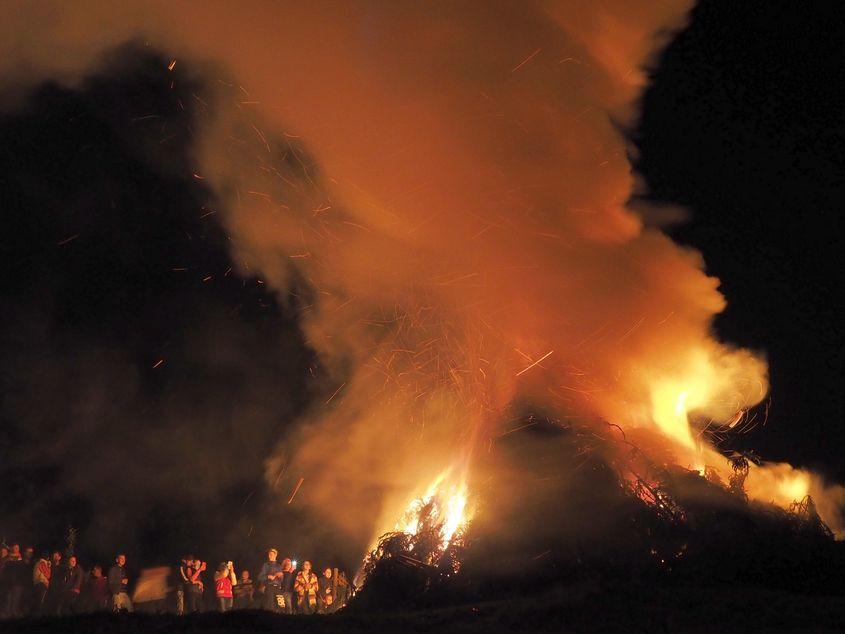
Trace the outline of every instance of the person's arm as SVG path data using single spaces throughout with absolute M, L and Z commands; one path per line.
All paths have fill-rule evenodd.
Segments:
M 185 571 L 185 566 L 180 566 L 179 571 L 182 578 L 184 582 L 189 582 L 189 579 Z
M 233 566 L 229 568 L 229 576 L 233 587 L 238 585 L 237 584 L 237 579 Z

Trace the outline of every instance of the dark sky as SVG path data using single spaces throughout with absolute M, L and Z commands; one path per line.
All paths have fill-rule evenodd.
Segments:
M 700 3 L 691 24 L 668 48 L 654 71 L 654 83 L 645 95 L 642 126 L 637 133 L 641 155 L 638 168 L 645 177 L 654 199 L 688 206 L 693 220 L 670 231 L 676 239 L 702 250 L 710 273 L 720 278 L 729 307 L 715 322 L 722 338 L 768 353 L 772 386 L 768 424 L 735 442 L 773 460 L 789 460 L 845 480 L 845 463 L 841 458 L 845 437 L 842 382 L 845 368 L 845 337 L 842 330 L 842 303 L 836 297 L 843 284 L 843 210 L 845 206 L 845 107 L 841 89 L 845 76 L 841 46 L 843 26 L 827 3 Z
M 20 110 L 0 117 L 0 193 L 2 237 L 0 463 L 4 492 L 0 502 L 0 536 L 23 536 L 44 546 L 58 544 L 68 523 L 80 529 L 82 545 L 92 557 L 104 557 L 120 546 L 142 559 L 173 558 L 183 550 L 224 548 L 233 556 L 255 552 L 284 532 L 295 548 L 314 543 L 303 536 L 315 530 L 325 556 L 352 557 L 293 511 L 267 511 L 262 462 L 320 386 L 319 369 L 298 331 L 294 300 L 282 305 L 257 278 L 237 274 L 211 193 L 192 174 L 193 128 L 203 84 L 148 50 L 131 47 L 113 56 L 113 66 L 74 90 L 42 85 Z M 716 324 L 724 339 L 768 352 L 773 382 L 768 424 L 730 442 L 768 457 L 814 467 L 845 481 L 839 451 L 845 439 L 842 396 L 843 342 L 835 291 L 841 284 L 843 176 L 843 105 L 836 89 L 843 79 L 836 20 L 822 9 L 782 4 L 705 2 L 696 10 L 693 21 L 661 57 L 645 99 L 642 126 L 633 133 L 641 153 L 638 165 L 654 199 L 688 206 L 693 220 L 672 230 L 674 237 L 703 251 L 710 272 L 720 278 L 730 306 Z
M 168 73 L 166 60 L 133 46 L 114 54 L 115 64 L 74 91 L 46 84 L 34 93 L 22 111 L 0 117 L 0 198 L 3 202 L 2 369 L 2 535 L 33 540 L 46 547 L 60 544 L 68 524 L 77 528 L 86 555 L 103 557 L 119 547 L 147 560 L 216 547 L 259 552 L 268 536 L 254 514 L 262 508 L 263 462 L 292 419 L 307 404 L 309 368 L 317 367 L 299 334 L 292 304 L 282 307 L 260 279 L 237 275 L 211 193 L 192 174 L 193 128 L 202 87 L 181 73 Z

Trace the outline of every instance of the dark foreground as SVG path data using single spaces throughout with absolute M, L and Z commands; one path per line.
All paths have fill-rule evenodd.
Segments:
M 808 596 L 765 589 L 724 587 L 714 588 L 625 588 L 608 591 L 578 587 L 556 589 L 544 595 L 507 601 L 500 601 L 424 611 L 402 612 L 391 614 L 340 614 L 323 617 L 289 617 L 251 611 L 226 614 L 203 614 L 191 617 L 98 614 L 70 618 L 9 621 L 0 623 L 0 632 L 95 632 L 102 634 L 130 632 L 269 632 L 294 628 L 297 633 L 322 632 L 494 632 L 507 631 L 562 632 L 570 631 L 659 632 L 791 631 L 796 632 L 845 631 L 845 597 Z

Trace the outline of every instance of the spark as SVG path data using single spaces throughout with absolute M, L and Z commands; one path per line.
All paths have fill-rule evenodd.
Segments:
M 62 246 L 71 242 L 75 240 L 79 237 L 79 233 L 69 237 L 62 240 L 57 243 L 57 246 Z
M 673 310 L 662 320 L 658 322 L 657 321 L 657 325 L 661 325 L 667 321 L 674 315 L 675 311 Z
M 624 334 L 618 341 L 619 344 L 623 341 L 638 328 L 646 321 L 646 317 L 644 316 L 637 322 L 627 331 Z
M 292 492 L 287 502 L 287 504 L 291 504 L 303 483 L 304 481 L 304 477 L 300 477 L 296 486 Z
M 516 376 L 519 376 L 536 366 L 544 360 L 553 354 L 554 350 L 550 350 L 550 351 L 536 361 L 525 368 L 516 374 Z
M 538 48 L 520 63 L 515 67 L 511 71 L 511 73 L 515 72 L 521 68 L 529 62 L 539 54 L 542 50 L 542 48 Z
M 335 397 L 346 384 L 346 381 L 339 386 L 326 402 L 325 404 L 329 404 Z

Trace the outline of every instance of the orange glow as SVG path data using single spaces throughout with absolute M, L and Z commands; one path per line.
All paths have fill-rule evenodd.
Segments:
M 200 12 L 187 4 L 150 0 L 117 3 L 93 0 L 80 9 L 76 3 L 23 3 L 10 15 L 9 32 L 34 34 L 30 41 L 0 37 L 0 65 L 26 54 L 26 72 L 66 78 L 89 66 L 104 47 L 135 37 L 168 51 L 173 78 L 196 60 L 223 60 L 225 69 L 213 77 L 223 102 L 203 124 L 195 178 L 214 190 L 239 268 L 277 290 L 281 302 L 296 307 L 306 341 L 319 357 L 326 396 L 266 463 L 266 479 L 274 486 L 284 474 L 308 481 L 296 497 L 363 546 L 396 524 L 413 533 L 416 501 L 436 501 L 446 541 L 467 522 L 467 467 L 442 472 L 445 456 L 486 448 L 513 403 L 573 419 L 610 422 L 626 431 L 644 431 L 680 466 L 713 467 L 725 482 L 732 472 L 703 429 L 727 429 L 768 393 L 767 366 L 761 355 L 717 341 L 712 320 L 727 305 L 700 254 L 679 244 L 628 204 L 636 190 L 623 128 L 634 123 L 647 68 L 664 36 L 684 24 L 692 0 L 579 2 L 575 0 L 496 2 L 480 13 L 473 3 L 443 3 L 436 12 L 424 3 L 352 3 L 329 0 L 304 3 L 237 3 L 212 0 Z M 810 491 L 823 518 L 837 530 L 842 490 L 788 464 L 751 465 L 745 487 L 751 499 L 786 506 Z M 352 511 L 337 513 L 338 499 Z
M 420 512 L 426 505 L 431 505 L 432 520 L 441 525 L 441 547 L 445 549 L 459 530 L 465 530 L 471 520 L 471 514 L 467 511 L 468 493 L 466 482 L 462 477 L 455 481 L 450 479 L 451 469 L 447 469 L 439 475 L 427 488 L 424 494 L 410 501 L 405 510 L 402 517 L 395 525 L 395 530 L 414 535 L 419 530 Z

